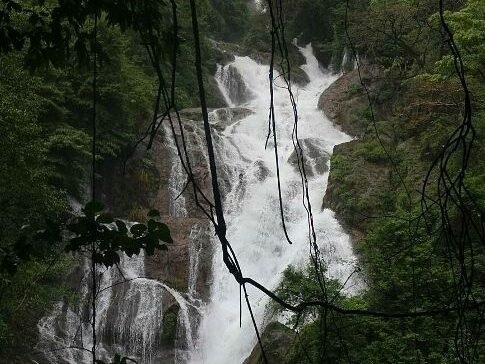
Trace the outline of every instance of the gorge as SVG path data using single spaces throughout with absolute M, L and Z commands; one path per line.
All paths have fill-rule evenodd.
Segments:
M 281 178 L 288 232 L 296 244 L 287 246 L 279 220 L 274 154 L 270 145 L 266 150 L 264 144 L 267 130 L 268 90 L 268 66 L 262 65 L 247 57 L 236 56 L 234 62 L 219 66 L 216 79 L 222 92 L 231 108 L 215 109 L 210 115 L 228 225 L 228 234 L 244 272 L 271 289 L 277 288 L 282 273 L 290 264 L 302 268 L 308 260 L 307 218 L 302 202 L 301 180 L 291 140 L 293 117 L 287 91 L 276 82 L 275 101 L 278 120 Z M 188 269 L 188 287 L 171 288 L 165 280 L 146 279 L 145 257 L 125 258 L 120 266 L 123 276 L 112 267 L 103 274 L 101 287 L 108 287 L 98 298 L 98 332 L 102 339 L 99 348 L 100 357 L 114 348 L 146 364 L 166 362 L 202 364 L 243 363 L 255 344 L 256 336 L 248 313 L 243 306 L 241 323 L 239 316 L 239 287 L 228 273 L 220 255 L 217 239 L 207 233 L 197 239 L 202 227 L 195 223 L 185 244 L 190 244 L 188 266 L 179 269 Z M 329 159 L 334 145 L 351 140 L 329 121 L 317 107 L 319 96 L 338 76 L 321 68 L 313 54 L 311 44 L 299 49 L 306 61 L 302 67 L 310 81 L 304 86 L 294 86 L 300 118 L 299 133 L 304 149 L 305 164 L 310 181 L 311 203 L 315 206 L 314 219 L 319 245 L 328 267 L 328 275 L 345 283 L 344 291 L 350 293 L 359 289 L 358 279 L 351 279 L 356 264 L 349 238 L 337 222 L 332 211 L 319 209 L 328 177 Z M 39 327 L 42 340 L 38 347 L 46 351 L 51 362 L 89 363 L 89 354 L 78 349 L 54 350 L 64 346 L 89 347 L 90 329 L 88 323 L 80 324 L 79 314 L 57 305 L 52 315 L 41 320 Z M 170 143 L 165 150 L 172 150 L 168 192 L 170 216 L 181 219 L 194 215 L 189 191 L 177 198 L 182 191 L 185 177 Z M 183 126 L 189 137 L 189 149 L 198 155 L 199 164 L 207 166 L 201 123 L 195 118 L 191 121 L 185 119 Z M 159 344 L 165 315 L 173 305 L 178 306 L 175 346 L 171 352 Z M 269 299 L 259 291 L 250 289 L 249 297 L 260 331 L 271 318 L 268 309 Z M 204 284 L 210 287 L 205 294 L 197 290 L 200 251 L 213 247 L 211 273 L 206 275 Z M 176 137 L 165 127 L 164 140 Z M 84 298 L 89 294 L 84 283 Z M 184 264 L 176 261 L 167 264 Z
M 484 362 L 485 270 L 485 1 L 481 0 L 266 0 L 139 0 L 135 1 L 3 0 L 0 6 L 0 322 L 0 364 L 124 364 L 135 362 L 142 364 L 480 364 Z

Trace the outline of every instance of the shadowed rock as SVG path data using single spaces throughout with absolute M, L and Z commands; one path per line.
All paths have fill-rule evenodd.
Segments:
M 234 107 L 232 108 L 221 108 L 216 110 L 209 115 L 212 122 L 213 127 L 220 131 L 222 131 L 228 127 L 254 113 L 249 109 L 241 107 Z
M 270 322 L 262 334 L 262 344 L 269 363 L 285 364 L 287 353 L 295 338 L 295 332 L 279 322 Z M 264 360 L 262 354 L 259 344 L 256 344 L 249 357 L 245 360 L 243 364 L 264 364 Z
M 324 111 L 325 115 L 342 129 L 346 133 L 352 136 L 360 137 L 364 134 L 369 122 L 367 118 L 362 117 L 368 108 L 368 99 L 362 86 L 357 69 L 344 74 L 325 90 L 319 98 L 318 108 Z M 376 66 L 364 65 L 360 69 L 362 80 L 365 84 L 373 98 L 381 87 L 383 77 L 381 69 Z
M 255 162 L 254 165 L 256 168 L 254 173 L 258 180 L 258 181 L 262 182 L 263 181 L 269 176 L 270 172 L 269 168 L 266 166 L 262 160 L 259 160 Z
M 252 92 L 248 89 L 237 68 L 231 65 L 227 65 L 222 67 L 221 72 L 221 78 L 228 92 L 228 96 L 234 105 L 241 105 L 249 101 L 253 96 Z
M 301 139 L 300 144 L 303 151 L 303 159 L 306 173 L 309 178 L 316 174 L 322 174 L 328 171 L 328 162 L 330 155 L 318 148 L 317 144 L 318 140 L 311 138 Z M 291 164 L 298 172 L 298 161 L 299 157 L 297 154 L 296 150 L 294 150 L 288 159 L 288 163 Z

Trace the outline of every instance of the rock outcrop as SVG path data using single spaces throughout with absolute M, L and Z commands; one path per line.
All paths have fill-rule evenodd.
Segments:
M 332 209 L 337 215 L 342 225 L 352 237 L 354 242 L 361 239 L 369 223 L 373 221 L 372 217 L 375 216 L 375 211 L 382 211 L 387 201 L 391 175 L 389 164 L 371 160 L 361 151 L 357 140 L 335 146 L 333 152 L 331 168 L 326 192 L 323 201 L 323 207 Z
M 144 267 L 146 278 L 158 281 L 169 288 L 163 290 L 163 305 L 162 329 L 156 340 L 161 346 L 156 350 L 157 360 L 164 362 L 172 362 L 176 347 L 183 350 L 185 343 L 181 340 L 179 326 L 180 297 L 174 297 L 170 290 L 175 290 L 185 299 L 193 303 L 208 301 L 213 252 L 211 231 L 209 221 L 197 206 L 192 186 L 185 188 L 188 179 L 179 159 L 176 141 L 183 155 L 182 132 L 187 143 L 186 149 L 190 159 L 195 181 L 199 188 L 198 198 L 202 202 L 201 193 L 211 199 L 210 176 L 204 151 L 203 126 L 199 109 L 181 110 L 181 127 L 176 123 L 173 137 L 171 128 L 167 125 L 161 128 L 150 150 L 146 151 L 146 145 L 141 145 L 136 152 L 127 162 L 124 174 L 122 165 L 113 165 L 105 169 L 103 184 L 110 188 L 104 188 L 102 198 L 114 215 L 126 218 L 132 221 L 145 221 L 147 212 L 151 209 L 157 209 L 161 215 L 161 221 L 168 225 L 174 242 L 168 245 L 167 251 L 158 251 L 152 256 L 145 257 Z M 229 123 L 233 120 L 247 115 L 249 111 L 245 109 L 237 109 L 229 112 L 230 116 L 221 119 L 221 123 Z M 191 329 L 195 332 L 199 314 L 192 303 L 186 309 L 191 317 Z M 109 326 L 103 341 L 109 345 L 110 332 Z M 120 294 L 119 302 L 123 302 L 121 288 L 114 290 Z M 116 306 L 107 310 L 116 311 Z
M 181 292 L 185 292 L 190 288 L 189 285 L 193 284 L 198 297 L 207 300 L 209 297 L 209 289 L 210 273 L 212 258 L 212 249 L 209 225 L 207 220 L 198 218 L 176 217 L 165 216 L 161 219 L 170 227 L 171 233 L 174 243 L 168 246 L 168 251 L 157 252 L 154 256 L 146 258 L 145 269 L 148 278 L 155 279 Z M 199 263 L 197 272 L 191 271 L 191 248 L 197 249 Z M 191 277 L 195 282 L 190 282 Z
M 366 115 L 369 107 L 368 97 L 362 86 L 357 69 L 344 74 L 322 93 L 319 102 L 319 108 L 323 110 L 328 118 L 341 127 L 343 131 L 355 137 L 366 139 L 364 144 L 360 138 L 334 147 L 327 189 L 323 201 L 322 207 L 334 210 L 342 224 L 355 241 L 361 239 L 376 212 L 385 210 L 384 206 L 388 201 L 388 194 L 392 175 L 389 162 L 378 142 L 373 135 L 373 130 L 368 133 L 369 119 Z M 382 70 L 374 66 L 364 65 L 361 69 L 361 77 L 366 86 L 372 98 L 379 92 L 382 82 Z M 373 105 L 377 111 L 378 105 Z
M 306 173 L 308 177 L 312 177 L 315 174 L 322 174 L 328 171 L 328 162 L 331 156 L 317 148 L 316 144 L 319 140 L 317 139 L 308 138 L 299 140 L 303 153 L 303 161 Z M 288 163 L 292 165 L 298 171 L 298 159 L 302 157 L 298 157 L 296 150 L 294 150 L 288 159 Z
M 212 45 L 215 52 L 214 60 L 217 64 L 226 65 L 234 60 L 234 55 L 243 57 L 248 56 L 259 63 L 269 65 L 271 58 L 271 53 L 267 51 L 272 48 L 270 43 L 269 43 L 259 49 L 253 44 L 247 44 L 243 47 L 236 44 L 212 41 Z M 302 86 L 306 85 L 310 81 L 306 73 L 300 68 L 305 62 L 305 58 L 299 51 L 296 45 L 288 42 L 288 55 L 291 67 L 291 76 L 292 82 Z M 281 73 L 279 50 L 276 49 L 274 66 L 276 71 Z M 215 71 L 215 67 L 212 69 Z
M 220 131 L 222 131 L 228 127 L 233 125 L 239 121 L 245 118 L 253 113 L 253 111 L 247 108 L 241 107 L 234 107 L 230 108 L 221 108 L 213 111 L 209 116 L 212 123 L 213 127 Z
M 341 127 L 343 131 L 352 136 L 361 136 L 367 128 L 369 120 L 365 117 L 365 113 L 368 109 L 368 99 L 360 81 L 358 70 L 353 70 L 345 73 L 324 91 L 320 97 L 318 105 L 319 109 L 323 110 L 327 117 Z M 371 95 L 379 88 L 379 80 L 382 76 L 382 70 L 374 66 L 361 66 L 361 73 L 362 80 L 366 85 L 368 90 Z
M 277 322 L 271 322 L 266 327 L 261 337 L 262 344 L 269 364 L 285 364 L 287 353 L 293 343 L 296 336 L 296 333 L 281 323 Z M 256 344 L 249 357 L 245 360 L 243 364 L 264 364 L 264 360 L 262 354 L 259 344 Z
M 225 86 L 228 91 L 228 95 L 231 101 L 236 105 L 241 105 L 249 101 L 253 96 L 252 92 L 248 89 L 238 70 L 230 64 L 225 66 L 221 70 L 222 74 L 222 78 Z
M 203 281 L 208 280 L 210 275 L 211 249 L 208 245 L 210 241 L 208 221 L 197 207 L 192 194 L 192 188 L 187 188 L 181 197 L 185 200 L 185 216 L 170 216 L 174 213 L 171 200 L 176 196 L 170 196 L 170 187 L 174 164 L 179 163 L 175 146 L 165 129 L 155 140 L 151 149 L 147 151 L 143 147 L 127 162 L 125 175 L 119 168 L 113 168 L 106 178 L 105 183 L 110 189 L 104 189 L 104 199 L 114 214 L 131 220 L 142 221 L 146 218 L 146 213 L 151 209 L 157 209 L 162 215 L 161 220 L 169 226 L 174 242 L 167 251 L 160 252 L 151 257 L 145 258 L 147 275 L 180 291 L 186 291 L 189 283 L 189 264 L 190 250 L 194 231 L 198 230 L 198 240 L 205 240 L 202 248 L 204 264 L 201 268 L 205 268 L 200 276 L 200 282 L 196 285 L 201 291 L 201 296 L 208 297 L 207 288 Z M 188 152 L 191 158 L 196 181 L 204 193 L 209 196 L 209 175 L 204 157 L 201 150 L 197 147 L 200 141 L 196 129 L 202 126 L 200 122 L 183 118 L 182 125 L 188 144 Z M 181 132 L 177 125 L 175 129 L 176 138 L 181 146 Z M 189 115 L 196 112 L 188 110 L 180 115 Z M 182 180 L 181 190 L 186 180 Z M 186 172 L 181 171 L 182 179 Z M 177 193 L 182 191 L 172 191 Z

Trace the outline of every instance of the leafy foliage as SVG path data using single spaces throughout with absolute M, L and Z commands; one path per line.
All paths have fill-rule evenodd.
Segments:
M 250 23 L 247 15 L 249 11 L 250 6 L 248 1 L 242 0 L 227 1 L 221 0 L 210 0 L 210 7 L 209 12 L 212 18 L 212 21 L 208 21 L 208 25 L 210 33 L 223 40 L 228 41 L 236 41 L 241 39 L 245 34 Z
M 461 120 L 463 107 L 463 92 L 455 74 L 453 59 L 448 53 L 448 46 L 440 31 L 436 3 L 425 1 L 381 1 L 377 0 L 351 6 L 350 35 L 360 56 L 364 75 L 367 61 L 377 65 L 382 69 L 377 76 L 364 78 L 374 110 L 374 120 L 364 113 L 353 118 L 367 121 L 367 130 L 359 139 L 335 148 L 325 204 L 334 209 L 354 234 L 356 250 L 368 284 L 367 290 L 352 297 L 338 297 L 340 306 L 384 312 L 400 312 L 457 306 L 458 310 L 433 317 L 393 320 L 339 314 L 331 312 L 311 312 L 300 322 L 299 337 L 289 351 L 287 363 L 418 363 L 482 362 L 484 353 L 480 322 L 481 309 L 459 308 L 462 289 L 479 302 L 483 302 L 485 289 L 483 282 L 485 253 L 482 238 L 472 230 L 459 232 L 469 236 L 450 245 L 446 237 L 449 226 L 443 223 L 439 210 L 432 204 L 424 217 L 421 208 L 423 177 Z M 473 124 L 476 137 L 466 175 L 464 188 L 472 192 L 464 203 L 470 208 L 469 224 L 482 224 L 483 220 L 484 136 L 483 96 L 485 89 L 481 72 L 483 23 L 483 2 L 470 0 L 449 5 L 444 15 L 449 22 L 462 55 L 473 106 Z M 285 272 L 279 295 L 298 301 L 318 293 L 317 281 L 305 272 Z M 450 176 L 463 169 L 462 154 L 458 153 L 449 159 Z M 453 229 L 459 226 L 464 216 L 456 209 L 448 208 L 448 218 Z M 459 263 L 469 271 L 474 284 L 460 285 L 459 281 L 468 279 L 456 273 Z M 365 93 L 358 89 L 349 91 L 342 108 L 354 97 Z M 429 189 L 425 198 L 430 201 L 444 191 Z M 435 171 L 430 178 L 433 182 L 438 176 Z M 297 317 L 292 317 L 289 323 L 295 324 Z M 461 251 L 457 245 L 467 243 Z
M 166 18 L 166 3 L 152 0 L 119 3 L 110 1 L 75 1 L 47 2 L 43 0 L 29 2 L 25 1 L 6 0 L 0 13 L 1 45 L 0 52 L 10 52 L 14 50 L 21 50 L 26 46 L 26 63 L 33 69 L 51 64 L 55 67 L 61 67 L 69 63 L 75 58 L 76 62 L 84 66 L 89 65 L 93 48 L 99 46 L 93 42 L 93 17 L 104 15 L 107 23 L 110 27 L 119 26 L 122 30 L 138 27 L 153 27 L 157 30 L 161 31 L 164 24 L 157 20 Z
M 103 264 L 108 268 L 120 262 L 119 252 L 129 255 L 129 257 L 140 254 L 141 248 L 145 251 L 147 255 L 153 255 L 156 249 L 167 250 L 167 246 L 159 242 L 173 243 L 168 226 L 156 220 L 159 216 L 158 210 L 151 210 L 148 214 L 149 218 L 147 224 L 136 223 L 130 226 L 125 222 L 121 220 L 115 219 L 108 213 L 102 213 L 103 207 L 100 203 L 94 201 L 87 204 L 83 209 L 84 216 L 80 216 L 77 221 L 66 225 L 66 229 L 75 235 L 69 241 L 66 247 L 66 251 L 72 251 L 76 252 L 86 250 L 92 250 L 92 257 L 95 263 Z
M 465 6 L 458 11 L 452 12 L 447 12 L 445 15 L 453 31 L 454 38 L 460 48 L 467 73 L 479 78 L 483 82 L 485 78 L 484 70 L 485 68 L 485 6 L 482 1 L 476 0 L 468 0 Z M 445 74 L 450 75 L 454 75 L 454 66 L 452 57 L 446 54 L 437 64 L 438 68 Z
M 86 178 L 89 160 L 90 120 L 92 109 L 92 54 L 95 47 L 98 53 L 98 164 L 120 158 L 152 112 L 154 76 L 143 53 L 143 35 L 150 33 L 160 57 L 166 79 L 170 79 L 170 52 L 178 41 L 180 50 L 177 72 L 177 106 L 197 106 L 188 4 L 177 0 L 179 19 L 179 40 L 172 37 L 169 3 L 151 0 L 130 2 L 96 1 L 26 1 L 4 0 L 0 9 L 0 143 L 4 148 L 0 160 L 0 222 L 3 228 L 0 234 L 0 289 L 0 352 L 21 342 L 24 331 L 17 326 L 31 313 L 30 328 L 49 303 L 71 293 L 56 286 L 57 278 L 69 269 L 69 259 L 53 267 L 48 263 L 68 239 L 65 251 L 90 251 L 96 263 L 109 267 L 119 263 L 121 251 L 131 256 L 144 249 L 149 256 L 171 242 L 169 228 L 158 220 L 158 212 L 150 211 L 147 224 L 129 224 L 104 212 L 102 206 L 94 202 L 84 206 L 83 215 L 68 223 L 54 223 L 66 219 L 66 194 L 80 195 L 79 186 Z M 342 307 L 403 310 L 413 301 L 414 309 L 446 301 L 454 279 L 447 269 L 448 257 L 439 236 L 433 235 L 419 223 L 416 192 L 409 198 L 397 175 L 401 173 L 406 184 L 417 190 L 424 171 L 455 124 L 461 104 L 454 99 L 458 85 L 453 80 L 453 59 L 448 56 L 436 15 L 435 1 L 408 1 L 364 0 L 352 2 L 350 33 L 360 56 L 382 67 L 387 78 L 386 92 L 371 98 L 377 109 L 376 127 L 383 132 L 388 152 L 368 134 L 332 159 L 335 206 L 354 214 L 346 221 L 359 227 L 362 237 L 358 249 L 370 283 L 367 293 L 350 298 L 339 295 L 337 282 L 330 282 L 328 294 Z M 300 342 L 290 349 L 290 363 L 350 362 L 367 363 L 450 363 L 455 362 L 451 332 L 456 318 L 451 315 L 437 322 L 429 318 L 389 322 L 372 318 L 329 316 L 329 312 L 315 310 L 304 313 Z M 468 0 L 463 6 L 459 1 L 446 13 L 461 49 L 474 98 L 475 122 L 478 140 L 466 179 L 476 217 L 484 216 L 485 204 L 483 148 L 485 90 L 483 86 L 484 34 L 484 1 Z M 337 66 L 347 42 L 343 33 L 343 2 L 298 0 L 288 4 L 288 39 L 297 36 L 304 42 L 312 41 L 321 62 Z M 245 43 L 260 50 L 267 49 L 267 24 L 261 14 L 248 33 L 247 1 L 234 1 L 200 0 L 201 28 L 218 39 L 233 40 L 246 36 Z M 278 293 L 290 302 L 320 298 L 320 288 L 311 269 L 302 272 L 288 268 Z M 483 280 L 485 263 L 483 249 L 473 245 L 477 281 Z M 360 174 L 367 167 L 385 178 L 367 190 L 363 182 L 372 174 Z M 206 71 L 214 69 L 209 42 L 202 44 L 208 61 L 204 65 Z M 112 363 L 126 363 L 134 360 L 116 354 Z M 98 19 L 98 38 L 94 39 L 93 17 Z M 215 84 L 206 73 L 206 80 L 215 95 Z M 376 213 L 387 214 L 385 218 L 369 221 Z M 397 165 L 394 170 L 387 161 L 389 153 Z M 362 88 L 354 88 L 350 96 L 361 94 Z M 369 112 L 358 118 L 369 123 Z M 472 294 L 483 296 L 482 285 Z M 436 230 L 440 223 L 437 218 L 430 228 Z M 471 328 L 477 327 L 477 322 L 466 322 Z M 457 171 L 460 167 L 459 160 L 453 160 Z M 414 275 L 424 278 L 416 283 Z M 51 275 L 42 274 L 52 268 Z
M 352 362 L 369 364 L 378 362 L 393 363 L 416 363 L 417 359 L 429 363 L 454 363 L 452 344 L 452 337 L 448 336 L 453 326 L 452 317 L 440 318 L 427 317 L 418 319 L 386 320 L 373 317 L 344 315 L 318 308 L 307 309 L 302 315 L 291 315 L 287 323 L 292 327 L 299 327 L 298 337 L 289 349 L 284 364 L 315 364 L 323 362 L 336 363 L 345 363 Z M 338 281 L 328 281 L 327 292 L 328 299 L 340 307 L 348 309 L 366 309 L 386 311 L 404 310 L 408 307 L 412 290 L 408 287 L 398 287 L 403 278 L 408 281 L 407 270 L 386 261 L 372 261 L 372 266 L 386 271 L 378 275 L 380 288 L 375 287 L 372 281 L 368 291 L 348 298 L 340 291 Z M 291 302 L 302 302 L 306 300 L 325 300 L 310 267 L 300 272 L 290 267 L 284 273 L 278 293 Z M 390 291 L 403 293 L 409 296 L 396 301 L 391 297 L 386 296 Z M 381 293 L 385 295 L 377 298 L 372 295 Z M 395 249 L 394 241 L 388 244 Z M 379 250 L 379 246 L 373 246 L 373 249 Z M 387 291 L 380 290 L 385 286 Z M 394 307 L 390 302 L 397 303 Z
M 69 218 L 68 196 L 82 197 L 82 190 L 89 170 L 91 133 L 90 122 L 92 111 L 92 85 L 91 58 L 93 47 L 93 14 L 98 13 L 99 19 L 96 47 L 100 54 L 98 66 L 98 163 L 106 163 L 121 156 L 152 112 L 153 86 L 153 72 L 137 35 L 132 28 L 140 22 L 139 12 L 147 10 L 155 17 L 165 10 L 160 2 L 134 3 L 129 13 L 122 8 L 131 5 L 102 2 L 3 1 L 0 9 L 0 140 L 3 150 L 0 160 L 0 222 L 2 229 L 0 236 L 0 281 L 2 293 L 0 297 L 0 354 L 12 362 L 35 346 L 37 320 L 45 314 L 53 302 L 63 299 L 69 293 L 55 277 L 65 276 L 75 262 L 61 254 L 64 247 L 63 234 L 72 232 L 59 222 Z M 123 242 L 136 252 L 144 248 L 149 252 L 166 248 L 155 236 L 171 241 L 168 228 L 153 218 L 148 231 L 140 232 L 135 228 Z M 115 243 L 110 241 L 109 246 L 100 251 L 99 261 L 108 265 L 115 263 L 119 258 Z M 52 261 L 62 261 L 66 264 L 53 265 Z M 103 237 L 110 236 L 104 230 Z M 143 22 L 151 21 L 145 16 Z M 118 231 L 118 238 L 124 236 Z

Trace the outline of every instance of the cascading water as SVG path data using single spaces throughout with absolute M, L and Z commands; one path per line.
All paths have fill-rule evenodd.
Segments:
M 182 217 L 187 215 L 185 200 L 184 196 L 180 194 L 184 187 L 186 177 L 181 163 L 178 157 L 176 146 L 173 136 L 167 138 L 167 142 L 166 145 L 170 154 L 171 166 L 171 170 L 168 189 L 170 198 L 169 203 L 169 212 L 170 216 Z M 167 124 L 165 124 L 164 130 L 166 136 L 171 136 L 171 131 Z
M 268 68 L 247 57 L 236 57 L 234 62 L 218 69 L 216 77 L 223 94 L 232 108 L 216 110 L 210 116 L 228 227 L 228 235 L 245 275 L 253 277 L 270 289 L 277 287 L 283 271 L 290 264 L 301 266 L 305 264 L 309 252 L 306 213 L 302 203 L 301 181 L 291 138 L 293 127 L 293 112 L 285 88 L 274 88 L 282 188 L 287 229 L 295 244 L 287 245 L 281 226 L 276 188 L 276 172 L 272 146 L 265 150 L 269 99 Z M 169 358 L 160 356 L 159 345 L 163 316 L 169 300 L 178 304 L 176 343 L 172 357 L 176 363 L 209 364 L 241 364 L 250 352 L 256 340 L 249 314 L 244 310 L 239 328 L 239 287 L 223 264 L 220 249 L 214 253 L 210 302 L 204 307 L 196 291 L 202 255 L 205 251 L 203 227 L 195 223 L 190 233 L 190 259 L 187 267 L 189 272 L 187 293 L 183 293 L 155 280 L 145 278 L 145 260 L 143 256 L 122 259 L 121 268 L 126 279 L 136 278 L 131 281 L 107 288 L 124 280 L 116 268 L 103 271 L 100 287 L 107 287 L 98 296 L 97 330 L 100 341 L 98 356 L 105 359 L 117 352 L 136 358 L 143 364 L 168 363 Z M 300 49 L 307 61 L 303 68 L 311 80 L 306 86 L 294 89 L 299 115 L 299 137 L 304 150 L 316 231 L 322 253 L 328 265 L 328 274 L 343 281 L 352 273 L 355 259 L 349 240 L 330 210 L 319 211 L 327 182 L 329 158 L 334 145 L 350 140 L 348 136 L 336 129 L 316 107 L 320 93 L 338 77 L 321 71 L 310 46 Z M 49 315 L 39 322 L 40 340 L 38 348 L 49 363 L 90 363 L 89 352 L 68 346 L 91 348 L 91 329 L 89 325 L 89 309 L 82 305 L 77 309 L 60 302 Z M 177 156 L 173 138 L 168 136 L 166 146 L 171 156 L 171 176 L 169 181 L 170 215 L 182 218 L 189 216 L 186 195 L 176 198 L 187 181 Z M 268 299 L 261 292 L 247 287 L 256 320 L 261 327 L 264 323 Z M 193 149 L 204 150 L 203 128 L 197 122 L 186 126 L 191 130 L 187 139 Z M 80 267 L 79 276 L 84 276 L 85 282 L 81 286 L 81 301 L 89 302 L 89 264 Z M 196 165 L 203 170 L 207 164 L 206 153 L 197 156 Z M 349 280 L 347 290 L 352 292 L 355 281 Z M 172 135 L 167 126 L 164 135 Z
M 218 65 L 215 77 L 219 88 L 220 89 L 226 103 L 229 107 L 233 107 L 235 106 L 230 97 L 227 85 L 229 81 L 229 76 L 228 72 L 225 72 L 224 68 L 222 65 Z
M 99 280 L 98 284 L 96 326 L 98 344 L 97 349 L 97 358 L 108 359 L 116 353 L 138 360 L 139 363 L 148 364 L 163 362 L 165 354 L 161 352 L 160 339 L 162 332 L 163 313 L 168 303 L 176 302 L 178 308 L 177 343 L 173 355 L 179 363 L 183 363 L 194 348 L 193 336 L 196 330 L 194 318 L 199 319 L 198 308 L 201 304 L 196 298 L 197 272 L 199 261 L 201 227 L 194 225 L 190 237 L 193 242 L 190 254 L 189 281 L 188 294 L 184 295 L 172 288 L 156 280 L 145 278 L 145 258 L 143 253 L 133 257 L 122 256 L 119 266 L 107 269 L 98 266 Z M 63 302 L 57 303 L 50 314 L 39 321 L 38 326 L 40 339 L 37 348 L 42 354 L 41 362 L 75 364 L 92 362 L 90 351 L 92 346 L 91 309 L 90 305 L 91 295 L 89 284 L 91 280 L 90 264 L 87 260 L 78 267 L 74 275 L 82 279 L 79 285 L 79 304 L 73 306 Z M 168 138 L 167 148 L 172 158 L 171 174 L 168 185 L 170 198 L 170 215 L 177 217 L 187 216 L 184 196 L 177 196 L 183 188 L 185 177 L 178 159 L 173 138 Z
M 227 235 L 236 253 L 244 275 L 252 277 L 270 289 L 276 288 L 282 273 L 289 264 L 304 266 L 309 250 L 307 216 L 302 203 L 301 177 L 298 173 L 291 136 L 293 129 L 293 112 L 285 88 L 275 87 L 275 101 L 279 155 L 284 210 L 288 232 L 295 244 L 287 245 L 280 221 L 274 155 L 272 148 L 265 150 L 264 144 L 268 127 L 267 123 L 269 99 L 268 66 L 260 65 L 248 57 L 236 57 L 235 61 L 218 71 L 217 76 L 224 95 L 230 95 L 229 87 L 234 87 L 224 70 L 237 70 L 247 89 L 251 90 L 251 99 L 242 105 L 255 113 L 227 126 L 221 133 L 213 131 L 221 179 L 230 187 L 224 189 L 224 206 L 228 227 Z M 335 80 L 337 76 L 322 72 L 310 46 L 299 49 L 306 59 L 306 64 L 302 68 L 308 74 L 310 81 L 306 86 L 294 89 L 299 115 L 299 137 L 305 149 L 305 162 L 309 176 L 310 199 L 312 203 L 316 233 L 322 253 L 328 265 L 328 274 L 343 281 L 353 272 L 355 261 L 348 235 L 342 229 L 330 209 L 319 210 L 327 183 L 328 158 L 335 145 L 351 140 L 348 136 L 336 129 L 317 107 L 318 99 L 323 90 Z M 241 323 L 239 318 L 240 296 L 239 287 L 224 265 L 220 249 L 215 252 L 210 303 L 204 309 L 196 347 L 191 356 L 191 364 L 240 364 L 248 356 L 256 341 L 255 333 L 248 313 L 244 308 Z M 257 290 L 247 287 L 257 324 L 263 325 L 268 298 Z M 350 292 L 355 281 L 350 279 L 346 288 Z M 229 104 L 238 104 L 234 99 Z
M 353 70 L 357 68 L 359 60 L 359 56 L 354 57 L 352 53 L 346 48 L 344 48 L 343 55 L 341 63 L 340 71 L 342 74 Z
M 119 270 L 115 268 L 105 269 L 100 268 L 99 292 L 97 296 L 97 336 L 100 343 L 97 350 L 98 357 L 103 358 L 114 353 L 106 351 L 107 347 L 119 349 L 118 352 L 138 358 L 144 362 L 149 363 L 156 357 L 156 344 L 161 331 L 161 319 L 163 310 L 164 288 L 158 282 L 144 278 L 144 257 L 142 253 L 137 257 L 130 258 L 122 256 Z M 40 335 L 39 350 L 43 351 L 46 358 L 53 363 L 89 363 L 91 359 L 89 351 L 92 345 L 92 330 L 89 322 L 91 314 L 87 307 L 91 296 L 88 284 L 91 275 L 88 262 L 83 267 L 80 297 L 80 305 L 76 308 L 63 303 L 57 304 L 51 314 L 40 321 L 38 325 Z
M 179 307 L 179 326 L 184 334 L 185 349 L 180 352 L 187 352 L 193 348 L 193 326 L 190 319 L 192 309 L 197 310 L 182 294 L 168 286 L 155 280 L 145 278 L 143 253 L 136 257 L 130 258 L 123 256 L 120 265 L 123 277 L 116 268 L 107 269 L 102 274 L 97 302 L 97 337 L 100 342 L 97 350 L 98 358 L 108 358 L 118 353 L 138 359 L 140 363 L 160 363 L 159 345 L 162 321 L 165 301 L 174 299 Z M 89 314 L 85 307 L 81 306 L 77 309 L 58 302 L 50 315 L 42 319 L 38 325 L 41 340 L 38 345 L 38 349 L 43 352 L 49 363 L 62 363 L 75 364 L 91 362 L 90 350 L 92 343 L 91 337 L 92 333 L 89 321 Z M 81 302 L 89 301 L 90 293 L 87 284 L 82 284 Z M 83 271 L 85 278 L 91 275 L 87 263 Z

